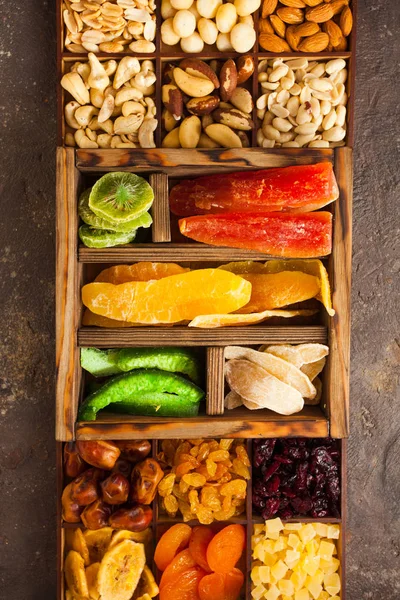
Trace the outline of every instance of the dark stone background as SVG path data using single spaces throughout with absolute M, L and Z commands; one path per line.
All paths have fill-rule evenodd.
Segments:
M 0 262 L 1 266 L 0 293 L 1 342 L 0 349 L 0 488 L 0 598 L 6 600 L 49 600 L 55 598 L 56 582 L 54 397 L 54 301 L 56 89 L 55 0 L 0 0 L 0 58 L 1 98 L 0 103 L 1 159 Z M 348 457 L 349 489 L 348 505 L 347 584 L 348 600 L 394 600 L 400 597 L 399 559 L 400 547 L 400 484 L 399 393 L 400 335 L 398 325 L 400 255 L 399 250 L 399 156 L 397 144 L 399 135 L 399 43 L 400 4 L 398 0 L 359 0 L 356 112 L 353 302 L 351 429 Z

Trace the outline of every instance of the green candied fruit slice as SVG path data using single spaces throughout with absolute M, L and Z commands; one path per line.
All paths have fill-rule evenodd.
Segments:
M 124 172 L 111 172 L 100 178 L 94 185 L 90 193 L 89 200 L 89 207 L 96 215 L 115 224 L 119 224 L 137 218 L 151 207 L 154 199 L 154 194 L 153 190 L 147 181 L 143 178 L 132 173 Z
M 125 372 L 140 368 L 157 368 L 165 371 L 182 373 L 186 375 L 198 385 L 200 382 L 200 370 L 198 361 L 191 351 L 183 348 L 167 347 L 161 347 L 159 348 L 126 348 L 120 350 L 117 359 L 117 363 L 120 370 Z
M 116 224 L 106 219 L 101 218 L 94 213 L 89 206 L 89 198 L 92 188 L 89 188 L 82 193 L 79 199 L 78 206 L 78 212 L 81 219 L 87 224 L 97 229 L 102 229 L 120 232 L 130 232 L 140 227 L 146 228 L 150 227 L 153 221 L 151 215 L 147 212 L 142 213 L 140 216 L 132 220 Z
M 189 417 L 194 417 L 198 415 L 200 403 L 194 403 L 180 397 L 178 402 L 176 396 L 165 393 L 158 393 L 156 394 L 145 394 L 136 396 L 133 404 L 124 403 L 112 404 L 108 407 L 111 411 L 126 414 L 142 416 L 176 417 L 180 418 Z
M 182 376 L 156 369 L 138 369 L 122 375 L 114 377 L 102 386 L 99 390 L 94 392 L 84 400 L 79 410 L 79 420 L 86 421 L 95 420 L 98 412 L 112 404 L 129 404 L 133 409 L 141 404 L 140 398 L 157 394 L 157 402 L 162 398 L 170 403 L 171 410 L 176 410 L 175 416 L 186 416 L 179 412 L 178 408 L 182 402 L 186 403 L 197 404 L 204 398 L 205 394 L 200 388 Z
M 81 348 L 80 355 L 80 359 L 81 367 L 96 377 L 103 377 L 118 374 L 122 372 L 118 365 L 118 359 L 119 349 L 114 349 L 102 350 L 95 348 Z
M 127 244 L 135 240 L 137 229 L 130 232 L 117 232 L 94 228 L 88 225 L 82 225 L 79 229 L 79 237 L 84 245 L 90 248 L 107 248 Z

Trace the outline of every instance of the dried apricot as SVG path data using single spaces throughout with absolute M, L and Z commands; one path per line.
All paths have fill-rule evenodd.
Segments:
M 207 572 L 210 573 L 211 571 L 207 561 L 207 549 L 208 545 L 214 536 L 213 532 L 210 528 L 202 526 L 198 526 L 193 529 L 191 537 L 189 541 L 189 550 L 193 559 L 195 560 L 197 564 Z
M 227 573 L 233 570 L 236 564 L 240 558 L 244 549 L 245 543 L 245 530 L 242 525 L 234 524 L 226 527 L 215 535 L 209 544 L 207 550 L 207 561 L 211 569 L 218 573 Z
M 177 579 L 181 574 L 189 569 L 197 566 L 197 562 L 196 562 L 188 548 L 178 553 L 172 561 L 167 567 L 163 573 L 160 582 L 160 589 L 170 582 Z
M 160 539 L 157 545 L 154 556 L 154 560 L 159 570 L 164 571 L 170 562 L 172 561 L 176 554 L 188 546 L 189 541 L 191 534 L 191 529 L 188 525 L 182 524 L 176 524 L 166 531 Z
M 160 590 L 160 600 L 200 600 L 198 592 L 198 587 L 201 580 L 206 574 L 200 567 L 195 567 L 182 572 L 177 580 L 175 579 L 165 584 Z
M 200 600 L 238 600 L 244 581 L 244 574 L 238 569 L 236 568 L 226 574 L 218 573 L 212 573 L 202 578 L 199 585 L 199 592 Z

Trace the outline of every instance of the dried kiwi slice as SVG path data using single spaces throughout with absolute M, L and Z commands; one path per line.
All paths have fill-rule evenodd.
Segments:
M 100 229 L 97 229 L 88 225 L 82 225 L 79 229 L 79 236 L 84 245 L 90 248 L 106 248 L 126 244 L 131 242 L 135 239 L 137 229 L 129 232 L 118 232 Z
M 154 197 L 153 190 L 146 180 L 132 173 L 118 172 L 113 172 L 105 175 L 98 180 L 93 187 L 90 193 L 89 200 L 89 208 L 98 216 L 109 221 L 114 224 L 118 224 L 132 220 L 137 218 L 151 207 Z
M 96 215 L 89 206 L 89 198 L 92 188 L 89 188 L 82 193 L 79 199 L 78 208 L 79 216 L 86 224 L 90 225 L 94 228 L 120 232 L 129 232 L 140 227 L 146 228 L 150 227 L 152 223 L 152 216 L 147 212 L 142 213 L 139 217 L 128 221 L 116 224 L 113 223 Z

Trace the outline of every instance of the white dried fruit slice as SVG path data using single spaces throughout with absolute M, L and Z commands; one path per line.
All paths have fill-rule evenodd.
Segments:
M 329 354 L 329 348 L 325 345 L 314 343 L 309 343 L 307 344 L 301 344 L 296 346 L 288 345 L 271 345 L 263 346 L 259 349 L 265 352 L 267 352 L 283 359 L 293 364 L 300 369 L 305 364 L 316 362 Z
M 243 400 L 241 396 L 236 392 L 232 390 L 225 396 L 224 403 L 224 407 L 229 410 L 231 410 L 243 405 Z
M 86 575 L 89 593 L 90 600 L 99 600 L 100 596 L 98 588 L 98 580 L 97 580 L 99 568 L 101 563 L 97 562 L 92 564 L 86 568 Z
M 67 586 L 73 597 L 77 597 L 81 599 L 89 600 L 89 594 L 85 571 L 84 560 L 80 554 L 76 550 L 71 550 L 67 555 L 64 566 L 64 573 Z
M 98 530 L 87 530 L 83 533 L 89 552 L 90 562 L 100 562 L 102 559 L 109 546 L 113 532 L 114 530 L 110 527 L 106 527 Z
M 315 379 L 323 369 L 325 365 L 326 361 L 326 360 L 325 356 L 319 360 L 312 363 L 305 364 L 301 367 L 301 371 L 307 375 L 311 381 L 314 381 Z
M 149 527 L 143 531 L 139 532 L 134 532 L 127 530 L 122 530 L 115 532 L 113 536 L 109 545 L 108 549 L 111 549 L 124 540 L 130 540 L 135 542 L 144 544 L 145 548 L 145 552 L 147 560 L 150 561 L 151 559 L 152 543 L 153 537 L 151 529 Z
M 225 358 L 230 359 L 246 359 L 258 365 L 264 369 L 269 373 L 284 383 L 292 387 L 300 393 L 303 398 L 314 398 L 316 394 L 316 390 L 307 375 L 298 368 L 285 360 L 269 353 L 259 352 L 250 348 L 235 346 L 229 346 L 225 348 Z
M 225 366 L 225 373 L 226 379 L 231 389 L 237 392 L 246 402 L 251 402 L 257 405 L 261 408 L 267 408 L 283 415 L 290 415 L 298 412 L 303 409 L 304 403 L 303 398 L 299 392 L 270 374 L 263 368 L 247 360 L 238 360 L 234 359 L 227 362 Z
M 137 586 L 146 562 L 144 548 L 143 544 L 137 543 L 130 540 L 124 540 L 106 552 L 101 563 L 98 574 L 98 589 L 102 600 L 130 600 Z
M 90 564 L 89 552 L 88 548 L 87 543 L 81 529 L 77 528 L 74 532 L 72 539 L 71 548 L 80 554 L 84 560 L 85 567 Z

